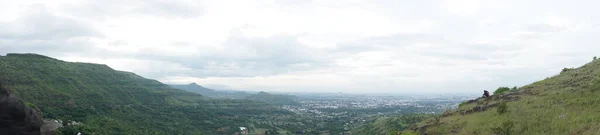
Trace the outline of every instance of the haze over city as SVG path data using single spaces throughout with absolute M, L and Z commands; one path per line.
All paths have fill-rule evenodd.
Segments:
M 169 84 L 187 84 L 193 82 L 214 89 L 259 90 L 277 92 L 333 92 L 356 93 L 473 93 L 480 94 L 483 89 L 495 89 L 501 86 L 521 86 L 559 73 L 562 67 L 576 67 L 592 59 L 595 50 L 600 50 L 598 31 L 599 16 L 595 10 L 600 1 L 554 1 L 534 0 L 530 1 L 502 0 L 479 1 L 475 0 L 436 0 L 414 1 L 382 0 L 245 0 L 241 1 L 225 0 L 171 0 L 167 1 L 111 0 L 70 1 L 66 0 L 22 0 L 16 1 L 0 0 L 0 54 L 13 53 L 37 53 L 68 61 L 106 64 L 114 69 L 128 71 Z

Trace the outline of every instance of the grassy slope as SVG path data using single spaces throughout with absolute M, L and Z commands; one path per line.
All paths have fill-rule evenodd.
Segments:
M 44 56 L 32 54 L 11 54 L 0 57 L 0 83 L 12 90 L 14 94 L 26 101 L 34 104 L 42 110 L 45 118 L 50 118 L 83 122 L 87 131 L 94 132 L 98 134 L 201 134 L 230 133 L 236 131 L 237 126 L 246 126 L 250 121 L 247 117 L 257 115 L 285 114 L 286 112 L 261 103 L 244 100 L 230 100 L 205 98 L 198 94 L 172 88 L 155 80 L 147 79 L 129 72 L 116 71 L 105 65 L 82 63 L 76 63 L 66 62 Z
M 350 132 L 356 135 L 389 135 L 389 134 L 407 129 L 410 125 L 431 117 L 431 115 L 425 114 L 410 114 L 408 115 L 378 117 L 375 121 L 371 123 L 352 130 Z
M 411 128 L 423 134 L 444 134 L 485 135 L 494 134 L 492 128 L 501 127 L 508 127 L 499 125 L 510 121 L 514 123 L 514 127 L 509 129 L 507 134 L 522 134 L 526 135 L 541 134 L 600 134 L 600 59 L 583 66 L 529 85 L 520 88 L 507 94 L 495 95 L 487 99 L 480 99 L 473 103 L 462 106 L 455 110 L 447 112 L 438 121 L 434 119 L 422 122 L 418 125 Z M 505 114 L 499 114 L 496 107 L 489 107 L 485 111 L 470 113 L 464 113 L 470 110 L 477 110 L 477 108 L 485 108 L 485 106 L 493 106 L 500 102 L 506 102 L 508 110 Z

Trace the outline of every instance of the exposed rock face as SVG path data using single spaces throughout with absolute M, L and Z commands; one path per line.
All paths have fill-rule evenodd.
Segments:
M 10 134 L 33 135 L 40 135 L 40 128 L 42 124 L 41 113 L 35 108 L 30 108 L 20 99 L 11 94 L 9 90 L 4 88 L 0 84 L 0 134 Z

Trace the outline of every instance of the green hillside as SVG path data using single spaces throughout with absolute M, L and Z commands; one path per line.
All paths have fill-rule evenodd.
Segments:
M 408 114 L 410 115 L 390 116 L 386 116 L 377 118 L 377 119 L 369 124 L 360 127 L 352 130 L 351 132 L 356 135 L 384 135 L 397 134 L 397 133 L 406 129 L 412 124 L 414 124 L 424 120 L 433 116 L 429 114 Z
M 424 121 L 415 126 L 412 126 L 409 131 L 416 131 L 423 135 L 432 134 L 491 135 L 489 134 L 506 135 L 561 135 L 600 134 L 600 61 L 596 60 L 579 68 L 572 69 L 566 68 L 558 75 L 543 80 L 538 82 L 486 98 L 481 98 L 465 102 L 456 110 L 448 111 L 441 116 Z
M 245 100 L 213 99 L 204 97 L 198 94 L 172 88 L 155 80 L 146 79 L 133 73 L 114 70 L 105 65 L 67 62 L 48 57 L 35 54 L 9 54 L 5 56 L 0 56 L 0 82 L 17 96 L 42 110 L 44 118 L 81 122 L 82 124 L 60 128 L 59 134 L 75 134 L 72 132 L 82 132 L 86 134 L 229 134 L 239 131 L 238 127 L 252 125 L 250 116 L 289 114 L 289 112 L 262 103 Z

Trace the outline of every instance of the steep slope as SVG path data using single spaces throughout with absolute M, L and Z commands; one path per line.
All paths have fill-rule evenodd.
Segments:
M 376 119 L 372 122 L 363 126 L 361 126 L 350 131 L 355 135 L 382 135 L 397 134 L 397 133 L 406 129 L 411 125 L 424 120 L 431 117 L 433 115 L 427 114 L 410 114 L 410 115 L 388 116 L 380 117 Z
M 455 110 L 449 111 L 438 117 L 422 122 L 415 126 L 411 127 L 411 131 L 417 131 L 422 134 L 449 134 L 480 135 L 498 134 L 502 135 L 521 134 L 525 135 L 542 134 L 600 134 L 600 97 L 600 61 L 596 60 L 579 68 L 573 69 L 569 69 L 565 68 L 560 74 L 506 93 L 492 96 L 488 98 L 481 98 L 468 101 Z
M 133 73 L 114 70 L 105 65 L 67 62 L 36 54 L 9 54 L 5 56 L 0 56 L 0 82 L 13 93 L 25 101 L 38 107 L 42 111 L 44 118 L 59 119 L 66 122 L 75 121 L 83 124 L 75 125 L 64 128 L 58 133 L 73 134 L 80 131 L 86 134 L 230 134 L 239 130 L 239 126 L 252 125 L 250 116 L 289 114 L 289 112 L 262 103 L 245 100 L 230 100 L 205 98 L 198 94 L 172 88 L 155 80 L 146 79 Z

